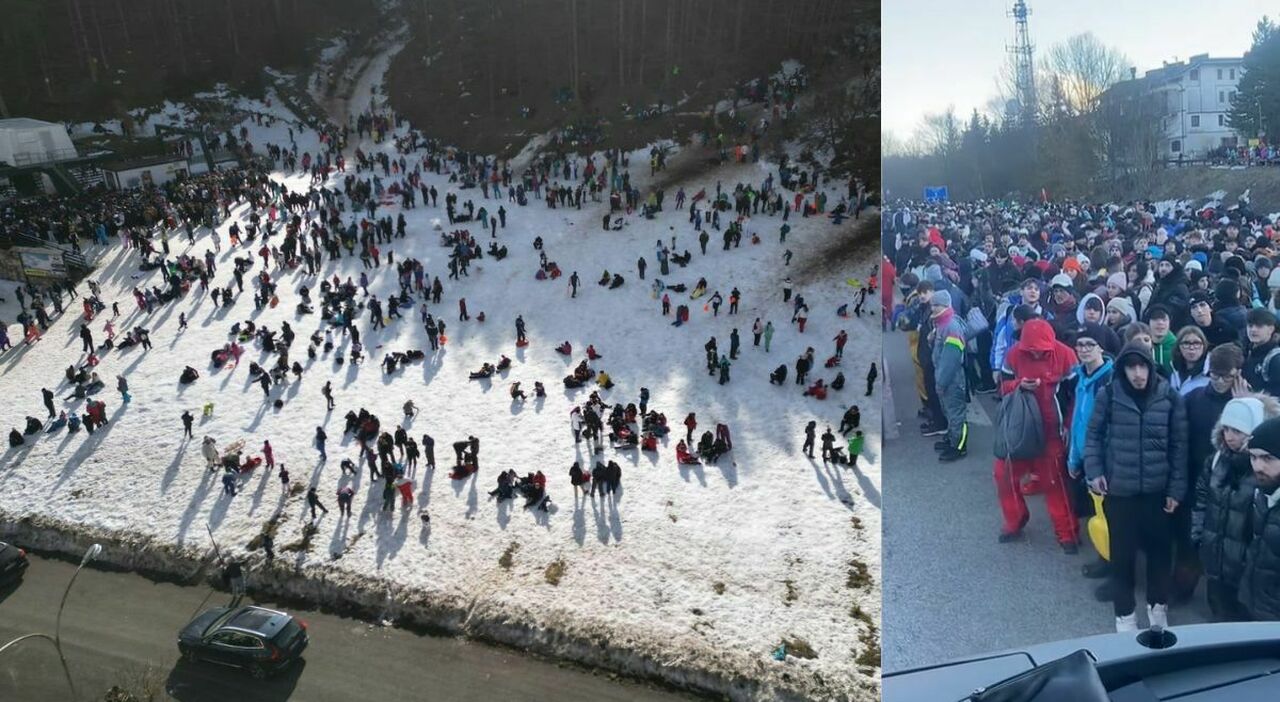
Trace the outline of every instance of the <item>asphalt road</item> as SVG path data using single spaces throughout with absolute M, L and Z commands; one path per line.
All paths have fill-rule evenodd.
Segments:
M 160 583 L 132 574 L 84 569 L 76 582 L 63 615 L 63 643 L 80 699 L 101 699 L 110 687 L 149 677 L 173 699 L 185 701 L 330 700 L 493 700 L 670 701 L 696 698 L 526 656 L 514 651 L 450 638 L 425 636 L 313 611 L 287 610 L 307 620 L 312 641 L 301 663 L 268 681 L 256 681 L 243 672 L 203 663 L 193 665 L 177 660 L 176 633 L 196 611 L 227 602 L 228 594 L 206 588 Z M 34 557 L 23 584 L 0 589 L 0 645 L 22 634 L 37 632 L 52 634 L 59 600 L 76 566 L 63 561 Z M 0 701 L 13 702 L 66 700 L 70 697 L 54 646 L 45 640 L 29 640 L 0 656 Z
M 1094 588 L 1102 581 L 1084 579 L 1080 567 L 1098 558 L 1086 538 L 1078 556 L 1065 556 L 1058 546 L 1041 496 L 1027 497 L 1031 515 L 1024 540 L 1005 544 L 996 542 L 1002 523 L 992 475 L 992 426 L 996 405 L 993 396 L 979 396 L 970 405 L 970 446 L 967 458 L 949 465 L 937 462 L 932 439 L 920 435 L 912 362 L 904 333 L 894 332 L 885 335 L 885 351 L 900 432 L 896 440 L 886 440 L 882 482 L 884 497 L 882 533 L 883 579 L 883 658 L 886 672 L 1037 643 L 1115 631 L 1111 604 L 1094 600 Z M 1190 604 L 1170 608 L 1170 626 L 1206 622 L 1209 616 L 1202 587 Z

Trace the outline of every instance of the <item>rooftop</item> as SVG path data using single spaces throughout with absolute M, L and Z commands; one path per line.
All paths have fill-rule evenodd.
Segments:
M 60 123 L 43 121 L 30 118 L 9 118 L 7 119 L 0 119 L 0 129 L 29 129 L 47 127 L 51 126 L 55 127 L 64 128 Z

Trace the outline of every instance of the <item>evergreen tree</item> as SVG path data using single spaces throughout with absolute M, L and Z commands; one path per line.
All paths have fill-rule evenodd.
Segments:
M 1258 23 L 1253 35 L 1253 43 L 1243 62 L 1243 74 L 1238 84 L 1229 115 L 1229 124 L 1245 138 L 1255 138 L 1260 132 L 1266 132 L 1270 142 L 1275 143 L 1275 132 L 1280 129 L 1280 28 L 1265 15 Z

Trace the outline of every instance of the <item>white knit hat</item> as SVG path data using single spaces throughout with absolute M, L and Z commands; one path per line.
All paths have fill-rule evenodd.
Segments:
M 1225 406 L 1219 422 L 1221 426 L 1235 429 L 1246 434 L 1251 434 L 1255 428 L 1265 420 L 1264 406 L 1260 400 L 1252 397 L 1231 399 Z

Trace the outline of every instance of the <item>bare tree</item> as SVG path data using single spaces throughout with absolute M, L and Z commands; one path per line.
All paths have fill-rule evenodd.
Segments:
M 1105 45 L 1091 32 L 1075 35 L 1051 47 L 1042 63 L 1056 79 L 1063 101 L 1063 107 L 1072 115 L 1093 114 L 1097 110 L 1102 94 L 1114 84 L 1124 79 L 1130 62 L 1119 50 Z
M 954 106 L 948 106 L 945 111 L 938 113 L 925 113 L 912 138 L 925 153 L 948 157 L 959 148 L 961 129 L 960 124 L 955 114 Z

